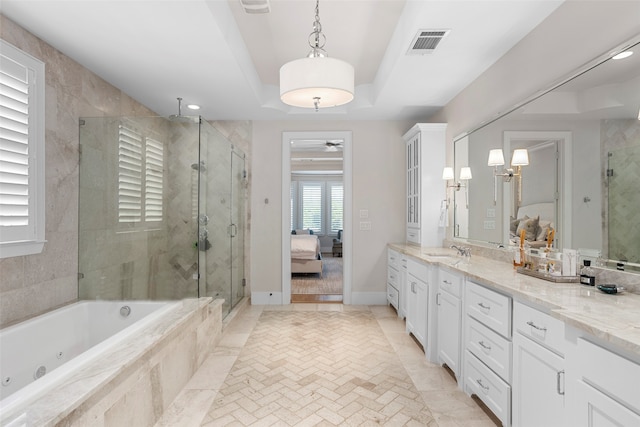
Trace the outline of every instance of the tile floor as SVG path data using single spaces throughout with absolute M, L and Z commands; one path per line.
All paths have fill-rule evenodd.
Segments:
M 410 336 L 404 332 L 404 323 L 389 306 L 347 306 L 339 304 L 293 304 L 288 306 L 248 306 L 227 325 L 218 346 L 178 396 L 156 427 L 197 426 L 359 426 L 378 425 L 401 426 L 496 426 L 475 402 L 461 391 L 447 371 L 426 361 L 424 354 Z

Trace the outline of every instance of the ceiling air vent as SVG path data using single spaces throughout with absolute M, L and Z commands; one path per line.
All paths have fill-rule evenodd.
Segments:
M 269 0 L 239 0 L 245 12 L 249 14 L 255 14 L 270 13 L 270 5 Z
M 413 40 L 407 54 L 428 54 L 433 52 L 443 38 L 448 34 L 450 30 L 419 30 Z

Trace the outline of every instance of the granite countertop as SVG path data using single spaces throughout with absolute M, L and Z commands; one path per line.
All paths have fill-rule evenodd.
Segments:
M 556 283 L 517 273 L 511 264 L 473 255 L 470 263 L 458 262 L 461 258 L 456 255 L 456 251 L 448 248 L 427 248 L 401 243 L 388 245 L 390 248 L 414 258 L 425 262 L 438 265 L 463 274 L 470 279 L 498 291 L 512 296 L 514 300 L 535 305 L 547 309 L 550 315 L 576 328 L 587 332 L 600 339 L 640 356 L 640 295 L 627 292 L 611 295 L 601 292 L 596 288 L 575 283 Z

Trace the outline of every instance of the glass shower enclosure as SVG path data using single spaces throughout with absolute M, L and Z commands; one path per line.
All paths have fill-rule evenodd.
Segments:
M 80 123 L 79 263 L 78 286 L 79 299 L 134 300 L 169 300 L 207 296 L 224 299 L 223 313 L 227 313 L 244 297 L 244 238 L 246 219 L 246 175 L 244 154 L 209 123 L 195 116 L 173 116 L 169 117 L 115 117 L 81 118 Z

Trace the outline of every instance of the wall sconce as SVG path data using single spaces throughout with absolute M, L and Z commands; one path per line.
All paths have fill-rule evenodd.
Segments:
M 455 181 L 452 186 L 447 183 L 447 188 L 454 188 L 457 192 L 462 188 L 466 188 L 466 185 L 461 182 L 466 181 L 472 179 L 472 175 L 470 167 L 462 167 L 460 171 L 459 181 L 456 183 Z M 453 168 L 449 167 L 445 167 L 443 170 L 442 179 L 446 181 L 453 180 L 455 179 Z M 447 207 L 449 204 L 449 199 L 447 196 Z M 467 202 L 467 208 L 468 206 L 468 200 Z
M 462 167 L 460 171 L 459 181 L 466 181 L 471 179 L 472 175 L 470 167 Z M 445 167 L 443 170 L 442 179 L 446 181 L 455 179 L 454 174 L 453 168 L 449 167 Z M 447 185 L 447 188 L 455 188 L 457 192 L 462 188 L 467 187 L 463 183 L 458 182 L 451 185 Z
M 525 149 L 518 149 L 514 150 L 511 162 L 511 167 L 503 169 L 503 173 L 498 171 L 498 167 L 505 165 L 502 149 L 493 149 L 489 151 L 488 166 L 494 166 L 494 206 L 497 201 L 497 177 L 499 176 L 503 177 L 504 182 L 510 182 L 514 176 L 516 177 L 519 185 L 518 197 L 520 201 L 521 187 L 521 166 L 525 166 L 529 164 L 528 151 Z

